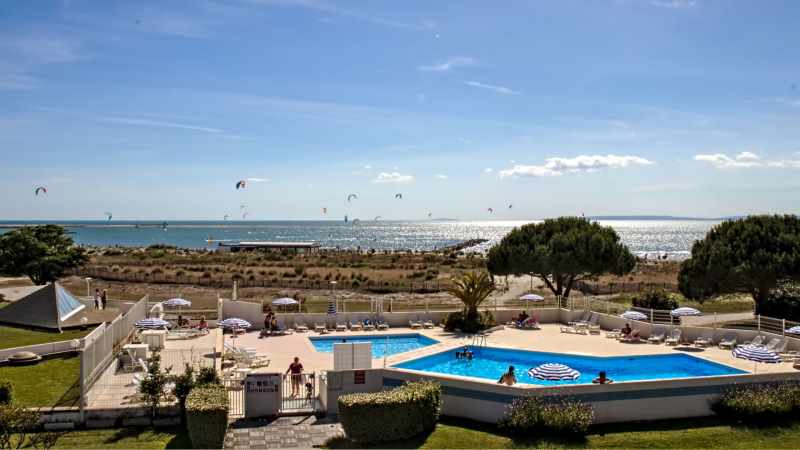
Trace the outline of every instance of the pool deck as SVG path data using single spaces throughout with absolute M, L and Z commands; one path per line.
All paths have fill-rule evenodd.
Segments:
M 686 346 L 671 347 L 664 344 L 636 343 L 624 343 L 605 337 L 605 333 L 584 335 L 560 333 L 559 324 L 543 324 L 541 330 L 522 330 L 508 328 L 490 333 L 484 345 L 495 347 L 596 356 L 624 356 L 670 354 L 681 352 L 753 373 L 756 366 L 753 362 L 732 357 L 730 350 L 722 350 L 715 346 L 702 349 L 690 348 Z M 227 333 L 224 337 L 226 344 L 235 341 L 235 346 L 251 348 L 270 359 L 269 367 L 257 369 L 262 372 L 285 372 L 295 355 L 299 357 L 307 372 L 333 369 L 333 354 L 317 352 L 308 338 L 320 334 L 310 331 L 282 336 L 259 338 L 257 332 L 250 332 L 233 339 Z M 373 368 L 387 367 L 403 361 L 414 359 L 472 343 L 471 336 L 446 332 L 440 328 L 417 330 L 406 328 L 395 328 L 381 332 L 332 332 L 325 336 L 384 336 L 394 334 L 418 333 L 439 341 L 437 344 L 411 351 L 373 360 Z M 758 364 L 757 373 L 798 372 L 792 367 L 791 360 L 777 364 Z

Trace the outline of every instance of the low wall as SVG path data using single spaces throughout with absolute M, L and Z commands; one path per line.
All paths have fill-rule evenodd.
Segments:
M 67 341 L 62 341 L 18 347 L 0 350 L 0 362 L 6 361 L 13 354 L 23 351 L 28 351 L 43 356 L 51 354 L 69 352 L 74 351 L 72 340 Z M 83 344 L 79 344 L 80 347 Z
M 440 382 L 443 390 L 442 414 L 486 422 L 495 423 L 502 418 L 508 405 L 516 398 L 534 395 L 550 397 L 568 396 L 591 404 L 595 414 L 595 424 L 695 417 L 712 415 L 711 405 L 725 389 L 735 385 L 758 384 L 789 380 L 800 381 L 800 373 L 741 375 L 633 382 L 604 385 L 572 385 L 553 387 L 535 387 L 507 386 L 455 377 L 449 377 L 431 374 L 421 374 L 400 369 L 365 369 L 365 383 L 356 385 L 354 371 L 327 371 L 327 385 L 320 391 L 327 412 L 335 414 L 338 410 L 337 400 L 340 395 L 356 392 L 374 392 L 399 386 L 407 381 L 430 380 Z
M 46 430 L 61 430 L 77 428 L 84 426 L 88 428 L 108 428 L 116 426 L 150 426 L 149 410 L 141 406 L 124 407 L 101 409 L 85 409 L 85 421 L 81 421 L 81 410 L 76 407 L 58 407 L 37 409 L 40 414 L 40 422 Z M 180 409 L 174 405 L 160 407 L 155 424 L 159 426 L 168 426 L 180 424 Z

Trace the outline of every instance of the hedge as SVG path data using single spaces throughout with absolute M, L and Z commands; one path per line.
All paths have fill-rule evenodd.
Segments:
M 8 405 L 12 403 L 13 397 L 13 386 L 9 380 L 0 379 L 0 405 Z
M 718 414 L 729 419 L 739 422 L 771 424 L 778 420 L 793 417 L 800 413 L 800 384 L 792 382 L 742 386 L 735 386 L 726 390 L 712 406 L 713 410 Z
M 215 384 L 198 386 L 192 389 L 186 400 L 186 408 L 187 430 L 194 448 L 222 448 L 227 428 L 228 420 L 229 403 L 227 389 L 223 386 Z
M 441 387 L 438 383 L 424 381 L 409 383 L 393 390 L 371 393 L 357 393 L 340 396 L 338 400 L 339 416 L 347 437 L 359 443 L 376 443 L 410 438 L 423 432 L 433 430 L 438 420 L 441 408 Z
M 585 436 L 594 419 L 593 409 L 591 405 L 566 397 L 549 398 L 546 402 L 540 395 L 516 399 L 509 405 L 503 418 L 498 424 L 500 429 L 513 435 L 526 436 L 556 435 L 568 438 L 579 438 Z

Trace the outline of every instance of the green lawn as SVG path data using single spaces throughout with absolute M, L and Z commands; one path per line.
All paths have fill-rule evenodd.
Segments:
M 410 440 L 389 443 L 378 448 L 606 448 L 709 448 L 732 449 L 771 448 L 800 448 L 800 422 L 768 428 L 756 428 L 728 425 L 715 418 L 664 421 L 638 424 L 625 424 L 597 426 L 585 440 L 562 440 L 545 437 L 538 439 L 515 439 L 499 434 L 494 426 L 444 417 L 433 433 Z M 350 441 L 337 440 L 329 443 L 331 448 L 359 448 Z
M 82 338 L 92 330 L 67 330 L 62 333 L 5 326 L 0 326 L 0 349 L 10 348 L 38 344 L 76 339 Z
M 70 431 L 61 435 L 53 448 L 76 449 L 185 449 L 191 448 L 191 444 L 187 434 L 181 429 L 176 427 L 162 428 L 143 428 L 134 427 L 130 428 L 120 428 Z
M 6 379 L 12 382 L 14 402 L 22 406 L 76 406 L 80 393 L 79 383 L 80 357 L 76 355 L 65 356 L 45 359 L 36 365 L 22 366 L 0 366 L 0 379 Z

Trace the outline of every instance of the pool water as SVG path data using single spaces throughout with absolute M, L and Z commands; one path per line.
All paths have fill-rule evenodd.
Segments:
M 474 354 L 472 361 L 455 359 L 455 349 L 396 364 L 397 368 L 486 379 L 496 381 L 511 365 L 515 366 L 515 371 L 518 383 L 544 385 L 583 384 L 592 382 L 602 370 L 606 371 L 608 377 L 616 382 L 742 374 L 747 372 L 686 354 L 603 357 L 588 356 L 483 347 L 469 347 Z M 561 363 L 579 371 L 581 375 L 578 379 L 565 381 L 550 381 L 537 379 L 528 375 L 528 370 L 545 363 Z
M 373 358 L 379 358 L 418 349 L 439 343 L 437 340 L 415 333 L 413 334 L 377 335 L 369 336 L 334 336 L 308 337 L 318 352 L 333 353 L 333 344 L 346 342 L 350 343 L 357 342 L 368 342 L 372 343 L 372 350 Z

